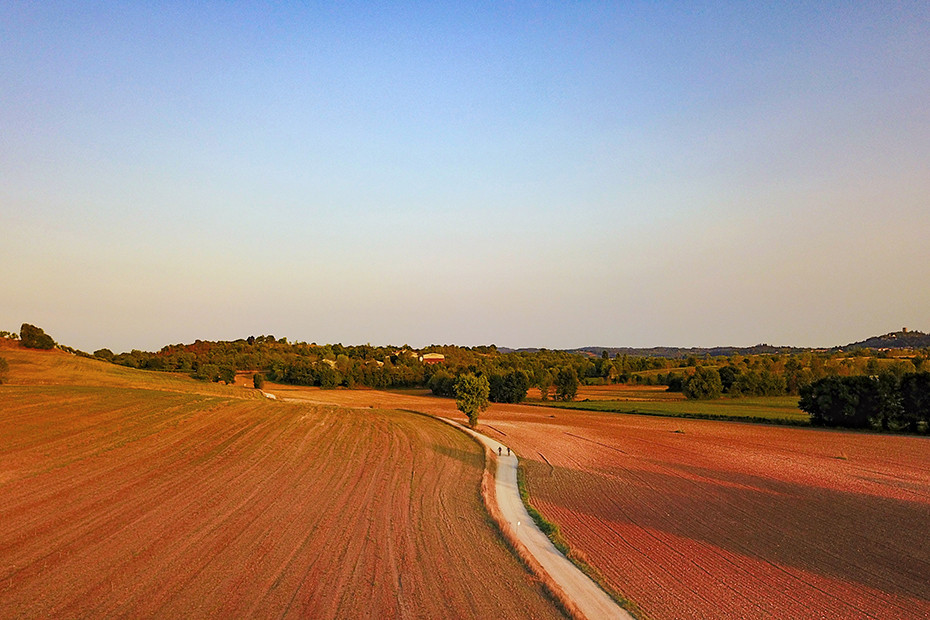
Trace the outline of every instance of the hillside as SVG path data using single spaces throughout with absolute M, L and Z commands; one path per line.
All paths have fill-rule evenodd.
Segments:
M 38 386 L 43 385 L 113 387 L 151 389 L 186 392 L 207 395 L 235 396 L 239 398 L 259 398 L 255 391 L 235 390 L 224 385 L 195 381 L 186 375 L 178 373 L 156 373 L 115 365 L 102 360 L 84 357 L 58 349 L 45 350 L 27 349 L 18 341 L 0 337 L 0 356 L 6 359 L 9 365 L 8 378 L 3 384 L 13 386 Z
M 0 617 L 42 617 L 504 617 L 517 608 L 529 617 L 558 618 L 559 612 L 507 548 L 489 522 L 479 492 L 484 456 L 477 444 L 446 424 L 409 413 L 269 401 L 248 388 L 197 382 L 187 377 L 125 368 L 56 351 L 34 351 L 6 341 L 0 354 L 9 361 L 9 382 L 0 386 L 0 569 Z
M 639 357 L 684 358 L 691 356 L 702 357 L 706 355 L 712 356 L 751 355 L 789 354 L 801 352 L 807 350 L 802 348 L 785 346 L 773 346 L 766 344 L 758 344 L 750 347 L 732 347 L 726 346 L 705 348 L 697 347 L 686 348 L 676 347 L 659 347 L 643 348 L 621 347 L 584 347 L 570 351 L 597 356 L 601 355 L 603 351 L 607 351 L 611 358 L 619 354 Z
M 587 346 L 569 351 L 598 356 L 605 350 L 612 358 L 618 354 L 643 357 L 683 358 L 690 356 L 702 357 L 706 355 L 712 356 L 751 355 L 791 354 L 812 350 L 808 348 L 789 346 L 774 346 L 767 344 L 759 344 L 749 347 L 741 347 L 723 346 L 703 348 L 661 347 L 642 348 L 624 347 L 605 347 Z M 860 348 L 881 349 L 920 349 L 930 347 L 930 334 L 905 329 L 880 336 L 874 336 L 858 342 L 833 347 L 833 350 L 847 350 Z M 521 351 L 535 351 L 539 349 L 521 349 Z
M 904 330 L 893 332 L 880 336 L 875 336 L 862 341 L 846 345 L 845 349 L 869 348 L 872 349 L 917 349 L 930 347 L 930 334 L 904 329 Z

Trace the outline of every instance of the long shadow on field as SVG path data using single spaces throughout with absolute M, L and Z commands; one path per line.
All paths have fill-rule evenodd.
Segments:
M 483 460 L 480 454 L 463 450 L 448 446 L 436 444 L 431 444 L 430 447 L 437 453 L 447 457 L 453 458 L 466 464 L 473 469 L 479 470 L 483 470 Z
M 833 490 L 759 477 L 661 462 L 660 472 L 651 467 L 594 472 L 555 467 L 534 459 L 524 459 L 529 490 L 535 504 L 547 513 L 547 504 L 587 514 L 601 522 L 593 526 L 609 542 L 604 548 L 624 548 L 624 537 L 637 537 L 638 527 L 704 543 L 738 554 L 891 593 L 930 602 L 930 538 L 925 535 L 930 516 L 929 504 L 883 498 L 851 491 Z M 655 544 L 648 533 L 641 531 L 643 544 Z M 570 528 L 561 524 L 571 543 Z M 557 514 L 546 515 L 558 522 Z

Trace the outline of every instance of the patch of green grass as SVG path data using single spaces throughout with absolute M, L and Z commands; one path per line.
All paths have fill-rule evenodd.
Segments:
M 792 396 L 731 399 L 727 398 L 707 401 L 696 400 L 643 402 L 625 401 L 612 401 L 548 402 L 545 406 L 565 409 L 674 417 L 794 425 L 810 425 L 809 415 L 797 407 L 798 399 Z

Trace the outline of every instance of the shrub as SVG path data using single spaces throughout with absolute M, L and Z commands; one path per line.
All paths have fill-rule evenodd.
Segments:
M 255 373 L 253 376 L 253 384 L 254 388 L 259 390 L 263 389 L 265 382 L 265 378 L 263 374 L 259 373 Z

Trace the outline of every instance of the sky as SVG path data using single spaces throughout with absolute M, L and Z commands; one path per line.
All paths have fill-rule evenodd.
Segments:
M 841 345 L 902 328 L 930 330 L 930 2 L 592 2 L 358 3 L 23 2 L 0 2 L 0 329 L 17 332 L 24 321 L 42 327 L 59 342 L 84 350 L 156 350 L 168 344 L 269 334 L 303 342 L 381 345 L 490 344 L 507 347 Z

